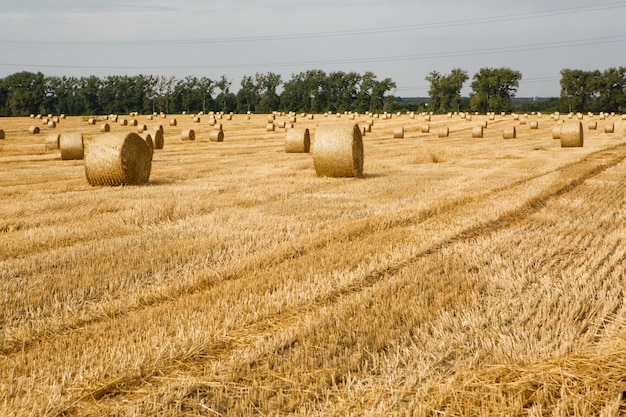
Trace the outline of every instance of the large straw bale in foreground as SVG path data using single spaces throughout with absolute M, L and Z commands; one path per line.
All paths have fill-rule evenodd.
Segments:
M 102 134 L 85 143 L 85 152 L 84 163 L 87 180 L 92 185 L 138 185 L 147 183 L 150 175 L 152 158 L 152 152 L 144 139 L 136 133 L 128 133 L 121 132 Z
M 62 133 L 59 138 L 59 148 L 61 152 L 61 160 L 82 160 L 84 157 L 84 144 L 83 137 L 82 133 Z
M 566 122 L 561 125 L 560 133 L 561 147 L 582 147 L 584 143 L 583 129 L 581 121 L 574 121 L 572 122 Z
M 340 123 L 338 124 L 332 124 L 320 125 L 316 130 L 313 148 L 313 157 L 314 165 L 317 176 L 340 177 L 363 177 L 363 162 L 364 158 L 362 137 L 358 124 L 350 123 Z
M 285 141 L 285 153 L 308 153 L 310 149 L 310 133 L 308 128 L 294 128 L 288 130 L 286 134 Z

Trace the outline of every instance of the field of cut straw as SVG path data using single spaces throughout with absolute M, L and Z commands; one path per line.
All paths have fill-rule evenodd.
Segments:
M 275 130 L 267 130 L 268 115 L 237 115 L 222 119 L 224 142 L 208 140 L 214 130 L 205 114 L 198 123 L 189 115 L 131 117 L 152 131 L 158 123 L 164 126 L 164 147 L 154 150 L 149 182 L 140 186 L 91 186 L 86 180 L 84 160 L 61 160 L 60 151 L 45 144 L 51 133 L 81 132 L 86 143 L 101 132 L 102 116 L 92 125 L 79 116 L 60 120 L 55 129 L 29 117 L 0 119 L 0 150 L 0 416 L 14 416 L 617 416 L 626 414 L 626 122 L 619 116 L 583 115 L 584 147 L 563 148 L 553 137 L 553 116 L 473 115 L 470 122 L 459 115 L 382 117 L 341 115 L 298 117 L 294 127 L 309 129 L 313 153 L 317 126 L 336 122 L 374 123 L 363 139 L 363 176 L 359 178 L 316 177 L 312 153 L 285 153 L 285 129 L 277 126 L 290 115 L 276 115 Z M 138 127 L 109 121 L 111 132 L 136 132 Z M 472 138 L 472 128 L 487 121 L 481 138 Z M 516 126 L 516 139 L 502 138 L 508 126 Z M 195 141 L 181 139 L 181 132 L 194 129 Z M 404 128 L 404 138 L 394 138 L 394 129 Z M 450 129 L 447 137 L 437 136 L 442 127 Z M 604 131 L 607 123 L 614 123 L 614 133 Z M 28 132 L 34 124 L 40 128 L 39 135 Z M 597 129 L 588 130 L 589 121 L 597 121 Z

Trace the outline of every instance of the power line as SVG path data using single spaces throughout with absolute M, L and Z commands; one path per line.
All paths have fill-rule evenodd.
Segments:
M 626 8 L 626 2 L 621 1 L 564 9 L 557 9 L 508 15 L 501 15 L 488 17 L 445 21 L 412 25 L 407 25 L 351 30 L 304 33 L 267 35 L 238 37 L 228 37 L 204 39 L 134 40 L 111 41 L 107 40 L 38 40 L 2 39 L 0 43 L 18 45 L 91 45 L 95 46 L 112 45 L 167 45 L 200 44 L 233 43 L 321 38 L 355 36 L 423 30 L 438 29 L 462 26 L 470 26 L 540 18 L 602 11 Z

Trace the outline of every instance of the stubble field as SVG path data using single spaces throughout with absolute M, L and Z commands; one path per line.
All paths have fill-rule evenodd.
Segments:
M 523 125 L 510 114 L 489 120 L 483 138 L 472 138 L 471 129 L 488 117 L 432 116 L 431 122 L 404 114 L 374 118 L 373 130 L 364 136 L 364 178 L 318 178 L 310 154 L 285 153 L 285 129 L 267 132 L 267 115 L 237 115 L 223 120 L 224 142 L 209 142 L 208 115 L 195 124 L 187 114 L 153 119 L 137 115 L 140 124 L 164 126 L 165 146 L 154 152 L 150 181 L 146 186 L 93 187 L 86 181 L 83 161 L 62 161 L 58 150 L 45 150 L 44 142 L 49 133 L 82 132 L 87 140 L 98 133 L 100 123 L 88 125 L 84 117 L 67 117 L 52 130 L 33 118 L 0 119 L 7 138 L 0 142 L 0 416 L 366 416 L 623 415 L 626 411 L 626 143 L 622 116 L 583 116 L 584 148 L 562 148 L 552 137 L 552 116 L 528 115 Z M 317 125 L 348 121 L 363 127 L 370 116 L 343 116 L 297 117 L 296 126 L 310 128 L 313 142 Z M 196 130 L 196 141 L 181 141 L 180 132 L 191 127 Z M 516 125 L 517 139 L 503 140 L 504 126 Z M 393 130 L 403 125 L 406 137 L 393 139 Z M 450 137 L 438 138 L 437 130 L 449 126 Z M 110 122 L 112 131 L 136 130 Z M 29 134 L 29 125 L 40 125 L 41 134 Z M 615 123 L 615 133 L 604 133 L 606 123 Z M 588 122 L 597 121 L 597 130 L 588 130 Z M 166 122 L 176 116 L 176 128 Z M 430 134 L 420 131 L 429 122 Z

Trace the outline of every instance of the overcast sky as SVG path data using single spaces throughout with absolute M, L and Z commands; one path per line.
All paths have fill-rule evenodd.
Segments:
M 507 67 L 521 72 L 523 76 L 517 97 L 558 96 L 561 69 L 603 70 L 626 65 L 626 1 L 552 0 L 473 0 L 348 0 L 344 1 L 278 0 L 150 0 L 120 1 L 114 0 L 3 0 L 0 15 L 0 78 L 21 71 L 41 72 L 46 76 L 131 75 L 144 74 L 174 76 L 179 79 L 189 75 L 217 79 L 223 74 L 232 81 L 231 91 L 238 91 L 242 76 L 268 72 L 279 73 L 286 82 L 293 74 L 312 69 L 376 74 L 379 80 L 389 77 L 397 83 L 397 96 L 427 96 L 429 85 L 424 78 L 433 70 L 447 75 L 453 68 L 463 68 L 470 77 L 463 90 L 464 95 L 469 94 L 471 78 L 482 67 Z

